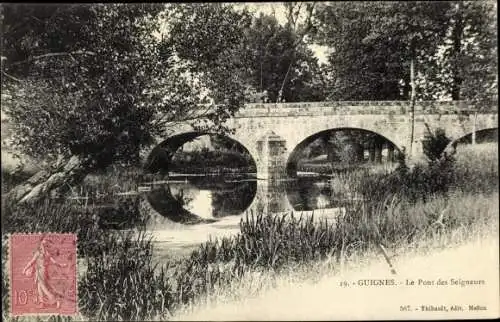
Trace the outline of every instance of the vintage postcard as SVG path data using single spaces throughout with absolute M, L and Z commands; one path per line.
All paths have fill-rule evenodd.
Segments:
M 498 126 L 498 81 L 497 2 L 485 1 L 414 1 L 272 2 L 88 4 L 0 4 L 1 29 L 2 309 L 4 320 L 61 317 L 76 321 L 157 320 L 378 320 L 479 319 L 500 317 Z

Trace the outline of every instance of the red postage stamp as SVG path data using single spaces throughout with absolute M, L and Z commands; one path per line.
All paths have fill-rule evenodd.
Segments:
M 69 316 L 77 314 L 77 239 L 75 234 L 67 234 L 48 233 L 44 234 L 12 234 L 9 238 L 9 255 L 10 307 L 11 316 L 28 315 L 64 315 Z

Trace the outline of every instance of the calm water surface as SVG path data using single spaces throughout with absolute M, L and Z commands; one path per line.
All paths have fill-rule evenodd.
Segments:
M 232 235 L 239 232 L 239 224 L 244 215 L 250 213 L 277 213 L 293 211 L 303 213 L 310 213 L 315 210 L 315 216 L 325 216 L 334 218 L 338 215 L 337 211 L 347 197 L 331 181 L 329 177 L 311 177 L 289 178 L 273 182 L 265 180 L 257 180 L 249 176 L 240 175 L 222 176 L 180 176 L 170 176 L 169 181 L 156 184 L 146 183 L 142 184 L 151 186 L 151 191 L 145 194 L 149 203 L 159 214 L 170 223 L 164 225 L 156 223 L 148 228 L 155 238 L 157 260 L 162 261 L 175 254 L 187 254 L 198 245 L 212 237 L 219 237 Z M 192 225 L 184 225 L 186 221 L 201 219 L 206 223 Z
M 219 219 L 229 216 L 239 216 L 251 210 L 256 211 L 259 206 L 270 212 L 301 211 L 336 208 L 342 205 L 342 201 L 350 197 L 343 194 L 333 185 L 328 177 L 310 177 L 288 178 L 271 183 L 246 176 L 171 176 L 169 181 L 154 185 L 147 196 L 153 208 L 165 217 L 177 220 L 181 211 L 185 216 L 194 215 L 207 219 Z

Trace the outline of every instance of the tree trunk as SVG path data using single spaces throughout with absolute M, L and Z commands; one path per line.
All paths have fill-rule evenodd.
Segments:
M 379 164 L 382 163 L 382 155 L 383 143 L 384 143 L 380 138 L 376 138 L 375 141 L 375 152 L 374 161 Z
M 412 57 L 410 64 L 410 78 L 411 86 L 410 107 L 411 128 L 410 141 L 410 147 L 409 154 L 411 157 L 411 155 L 413 148 L 414 135 L 415 123 L 415 104 L 416 94 L 415 73 L 414 60 Z
M 362 144 L 357 143 L 355 144 L 356 158 L 356 162 L 358 163 L 362 163 L 364 160 L 364 149 L 362 145 Z
M 460 71 L 460 66 L 459 61 L 461 57 L 462 37 L 464 27 L 462 18 L 461 5 L 460 1 L 456 3 L 456 7 L 457 13 L 455 19 L 455 23 L 452 36 L 453 42 L 453 55 L 452 66 L 453 80 L 451 92 L 452 100 L 460 100 L 460 91 L 463 80 Z
M 52 171 L 43 170 L 38 172 L 26 181 L 13 188 L 7 195 L 8 202 L 14 204 L 22 204 L 35 202 L 49 195 L 54 191 L 60 193 L 64 192 L 73 185 L 77 184 L 82 181 L 89 171 L 87 164 L 84 160 L 76 156 L 72 156 L 66 163 Z
M 472 137 L 472 145 L 475 145 L 476 143 L 476 129 L 477 115 L 477 111 L 475 111 L 474 114 L 473 128 Z
M 382 150 L 381 146 L 378 146 L 378 144 L 375 148 L 375 163 L 379 164 L 382 163 Z

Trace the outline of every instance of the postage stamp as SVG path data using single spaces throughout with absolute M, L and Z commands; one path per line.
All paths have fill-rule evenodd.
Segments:
M 75 234 L 42 233 L 38 234 L 21 234 L 17 233 L 9 236 L 9 262 L 10 312 L 11 316 L 30 315 L 60 315 L 71 316 L 78 313 L 77 292 L 77 238 Z

